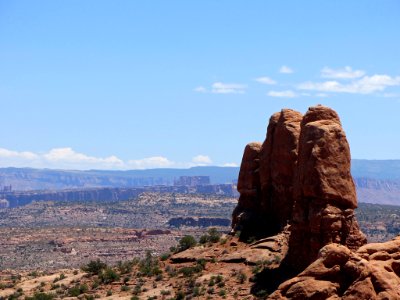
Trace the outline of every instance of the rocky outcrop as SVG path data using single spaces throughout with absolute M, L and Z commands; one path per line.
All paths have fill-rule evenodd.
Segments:
M 243 157 L 238 183 L 238 190 L 240 194 L 238 205 L 233 213 L 233 231 L 241 231 L 241 236 L 245 239 L 251 236 L 259 237 L 275 235 L 282 231 L 287 224 L 289 250 L 285 262 L 289 267 L 299 271 L 304 269 L 308 264 L 316 259 L 319 250 L 327 244 L 334 243 L 345 245 L 354 250 L 366 243 L 365 237 L 360 231 L 353 212 L 357 205 L 357 201 L 354 183 L 350 173 L 350 149 L 339 118 L 336 112 L 325 106 L 310 107 L 304 116 L 293 110 L 285 109 L 271 117 L 267 131 L 267 137 L 263 144 L 253 143 L 247 145 Z
M 245 148 L 240 169 L 237 189 L 240 195 L 238 204 L 233 213 L 232 222 L 232 226 L 237 230 L 241 230 L 244 235 L 255 233 L 261 221 L 262 214 L 260 214 L 260 210 L 261 204 L 259 200 L 261 195 L 260 192 L 260 182 L 259 171 L 261 143 L 249 143 Z
M 319 250 L 325 245 L 332 243 L 339 243 L 347 246 L 351 249 L 356 249 L 366 243 L 365 237 L 360 231 L 354 215 L 354 210 L 357 206 L 357 200 L 354 182 L 350 172 L 350 149 L 339 118 L 336 112 L 329 108 L 322 106 L 316 106 L 309 109 L 301 123 L 301 131 L 299 139 L 298 157 L 295 180 L 293 181 L 294 199 L 294 204 L 291 222 L 291 232 L 289 258 L 290 264 L 301 270 L 316 258 Z
M 291 217 L 293 203 L 293 183 L 298 156 L 298 144 L 300 132 L 300 123 L 302 119 L 302 114 L 290 109 L 284 109 L 279 113 L 275 113 L 270 119 L 267 131 L 267 136 L 262 146 L 260 154 L 260 166 L 259 170 L 260 176 L 261 202 L 262 211 L 268 214 L 269 224 L 273 231 L 281 231 Z
M 280 300 L 295 299 L 341 299 L 345 300 L 368 299 L 400 299 L 400 251 L 400 238 L 384 243 L 368 244 L 358 249 L 355 253 L 343 245 L 331 244 L 324 247 L 319 251 L 318 259 L 297 276 L 281 284 L 278 288 L 268 299 Z

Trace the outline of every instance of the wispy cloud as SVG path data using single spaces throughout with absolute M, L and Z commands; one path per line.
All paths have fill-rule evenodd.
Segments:
M 290 90 L 287 90 L 283 91 L 270 91 L 266 94 L 271 97 L 288 98 L 294 98 L 298 96 L 296 93 Z
M 283 74 L 290 74 L 294 73 L 293 69 L 285 65 L 284 65 L 280 67 L 279 72 Z
M 127 167 L 131 169 L 140 169 L 159 168 L 165 168 L 172 167 L 176 164 L 172 161 L 171 161 L 165 157 L 159 156 L 153 156 L 155 157 L 150 157 L 142 159 L 136 160 L 129 160 L 127 164 Z
M 270 85 L 275 85 L 277 82 L 274 80 L 268 77 L 259 77 L 254 80 L 256 81 L 263 84 Z
M 328 67 L 324 67 L 321 71 L 321 77 L 325 78 L 340 79 L 352 79 L 359 78 L 365 75 L 365 71 L 361 70 L 353 70 L 351 66 L 346 66 L 346 67 L 339 69 L 332 69 Z
M 221 166 L 225 167 L 236 167 L 240 166 L 236 163 L 226 163 Z
M 210 165 L 212 162 L 211 158 L 209 156 L 205 155 L 198 155 L 194 157 L 193 156 L 192 162 L 197 165 Z
M 207 91 L 207 89 L 206 88 L 202 86 L 199 86 L 193 89 L 195 90 L 193 91 L 201 93 L 206 93 Z
M 163 156 L 155 156 L 138 159 L 123 160 L 113 155 L 106 157 L 97 157 L 77 152 L 68 146 L 64 148 L 54 148 L 45 153 L 37 153 L 26 151 L 21 152 L 0 148 L 0 167 L 26 167 L 39 168 L 62 169 L 69 169 L 82 170 L 95 169 L 116 170 L 139 169 L 162 168 L 186 168 L 196 166 L 204 166 L 213 164 L 212 159 L 207 155 L 197 155 L 187 162 L 179 162 L 173 161 Z
M 365 76 L 359 79 L 352 81 L 348 83 L 342 83 L 338 81 L 312 82 L 307 82 L 299 84 L 296 88 L 303 90 L 308 90 L 324 92 L 346 93 L 361 94 L 369 94 L 380 91 L 384 91 L 387 87 L 400 85 L 400 76 L 394 77 L 387 75 L 375 75 L 371 76 Z
M 211 85 L 210 89 L 207 89 L 207 88 L 203 86 L 199 86 L 195 88 L 194 89 L 195 92 L 202 93 L 226 94 L 244 94 L 248 86 L 243 84 L 231 83 L 216 82 Z
M 212 84 L 212 88 L 211 91 L 212 93 L 221 94 L 241 94 L 245 93 L 247 86 L 242 84 L 216 82 Z

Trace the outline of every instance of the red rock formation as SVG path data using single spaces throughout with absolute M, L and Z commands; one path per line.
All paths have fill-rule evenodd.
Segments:
M 282 230 L 287 223 L 291 216 L 293 204 L 293 181 L 297 162 L 298 152 L 298 143 L 300 132 L 300 123 L 302 119 L 302 114 L 290 109 L 283 109 L 280 113 L 276 113 L 271 117 L 267 131 L 267 137 L 263 144 L 260 155 L 260 179 L 262 196 L 261 201 L 261 206 L 271 220 L 270 227 L 276 225 L 276 230 Z
M 272 300 L 305 299 L 339 299 L 348 300 L 371 299 L 400 299 L 400 264 L 399 260 L 400 238 L 384 243 L 368 244 L 362 247 L 357 251 L 353 252 L 345 246 L 334 244 L 327 245 L 320 250 L 318 259 L 297 276 L 281 284 L 278 289 L 267 298 Z
M 347 246 L 351 249 L 356 249 L 366 242 L 365 236 L 360 232 L 354 213 L 357 203 L 355 188 L 350 172 L 350 149 L 337 113 L 328 107 L 317 106 L 310 108 L 304 117 L 296 111 L 285 109 L 271 117 L 267 132 L 267 137 L 262 146 L 256 143 L 249 144 L 245 149 L 238 182 L 238 190 L 240 194 L 239 203 L 233 214 L 233 229 L 239 229 L 245 233 L 245 239 L 249 236 L 269 236 L 279 233 L 289 221 L 290 224 L 289 252 L 286 261 L 293 270 L 302 270 L 317 257 L 318 251 L 324 246 L 330 243 L 339 243 Z
M 260 209 L 260 204 L 259 200 L 260 194 L 259 167 L 259 155 L 261 148 L 261 143 L 249 143 L 245 148 L 242 160 L 239 176 L 237 188 L 240 194 L 239 201 L 232 215 L 232 229 L 243 231 L 245 235 L 247 231 L 251 232 L 256 230 L 257 216 Z
M 316 106 L 309 109 L 301 123 L 301 132 L 299 142 L 299 153 L 297 167 L 297 174 L 293 183 L 295 203 L 293 211 L 290 242 L 289 263 L 297 269 L 301 269 L 305 267 L 316 258 L 319 250 L 325 245 L 332 243 L 339 243 L 347 246 L 351 249 L 356 249 L 366 243 L 366 238 L 360 231 L 354 215 L 354 210 L 357 206 L 357 201 L 354 182 L 350 172 L 350 164 L 351 160 L 349 146 L 339 118 L 336 112 L 326 106 Z

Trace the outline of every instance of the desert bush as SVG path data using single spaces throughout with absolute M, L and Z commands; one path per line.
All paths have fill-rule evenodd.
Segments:
M 76 297 L 88 291 L 88 286 L 85 284 L 81 284 L 83 285 L 77 285 L 73 287 L 68 290 L 68 294 L 72 297 Z
M 246 282 L 247 281 L 247 277 L 246 274 L 241 271 L 236 275 L 238 281 L 239 281 L 240 284 L 242 284 Z
M 166 296 L 171 294 L 171 291 L 167 290 L 161 290 L 160 294 L 161 292 L 161 295 Z
M 128 291 L 129 291 L 129 286 L 125 285 L 122 285 L 121 287 L 121 291 L 125 292 Z
M 161 261 L 165 261 L 170 257 L 170 253 L 164 253 L 160 255 L 160 259 Z
M 220 296 L 224 298 L 226 297 L 226 290 L 225 289 L 221 289 L 218 294 Z
M 99 279 L 102 283 L 107 284 L 119 280 L 120 277 L 119 276 L 112 268 L 108 267 L 107 266 L 99 275 Z
M 139 269 L 140 275 L 144 275 L 149 277 L 161 274 L 163 272 L 162 271 L 159 267 L 158 259 L 153 257 L 150 251 L 146 251 L 146 257 L 142 260 L 139 263 Z
M 103 270 L 107 268 L 107 264 L 101 261 L 99 259 L 95 260 L 91 260 L 86 266 L 81 267 L 82 270 L 91 274 L 96 275 L 100 274 Z
M 197 244 L 196 240 L 193 236 L 189 235 L 186 235 L 180 239 L 178 248 L 178 252 L 186 250 L 193 247 Z
M 30 297 L 25 297 L 25 300 L 53 300 L 55 296 L 53 294 L 45 293 L 35 293 L 34 296 Z
M 122 274 L 126 274 L 131 272 L 133 267 L 134 263 L 133 261 L 123 261 L 125 262 L 120 261 L 117 263 L 117 267 L 121 275 Z
M 183 267 L 178 270 L 178 273 L 180 273 L 184 275 L 185 277 L 189 277 L 196 273 L 198 273 L 204 270 L 205 266 L 205 260 L 198 260 L 196 263 L 196 265 L 192 266 Z
M 212 243 L 216 243 L 220 241 L 220 238 L 221 234 L 216 230 L 217 229 L 213 227 L 208 230 L 209 240 Z
M 204 235 L 200 237 L 199 242 L 201 244 L 212 243 L 216 243 L 220 241 L 221 234 L 216 230 L 217 229 L 213 227 L 208 229 L 207 234 Z

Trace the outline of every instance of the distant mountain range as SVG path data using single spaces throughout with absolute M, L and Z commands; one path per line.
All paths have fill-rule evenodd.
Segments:
M 94 170 L 82 171 L 64 170 L 17 168 L 0 168 L 0 191 L 3 187 L 11 185 L 13 190 L 55 190 L 79 188 L 108 187 L 130 187 L 164 185 L 173 185 L 175 180 L 179 179 L 180 176 L 209 176 L 211 184 L 216 184 L 235 183 L 237 179 L 239 171 L 239 167 L 195 167 L 187 169 L 159 169 L 116 171 Z M 352 173 L 356 183 L 360 203 L 361 202 L 387 204 L 395 204 L 400 205 L 400 160 L 368 160 L 354 159 L 352 162 Z
M 131 187 L 161 185 L 173 185 L 175 180 L 179 179 L 180 176 L 210 176 L 210 184 L 219 184 L 232 183 L 237 180 L 239 169 L 238 167 L 194 167 L 187 169 L 159 169 L 137 170 L 120 171 L 98 170 L 79 171 L 71 170 L 38 169 L 24 168 L 0 168 L 0 188 L 11 185 L 13 190 L 37 190 L 82 188 L 103 187 Z

